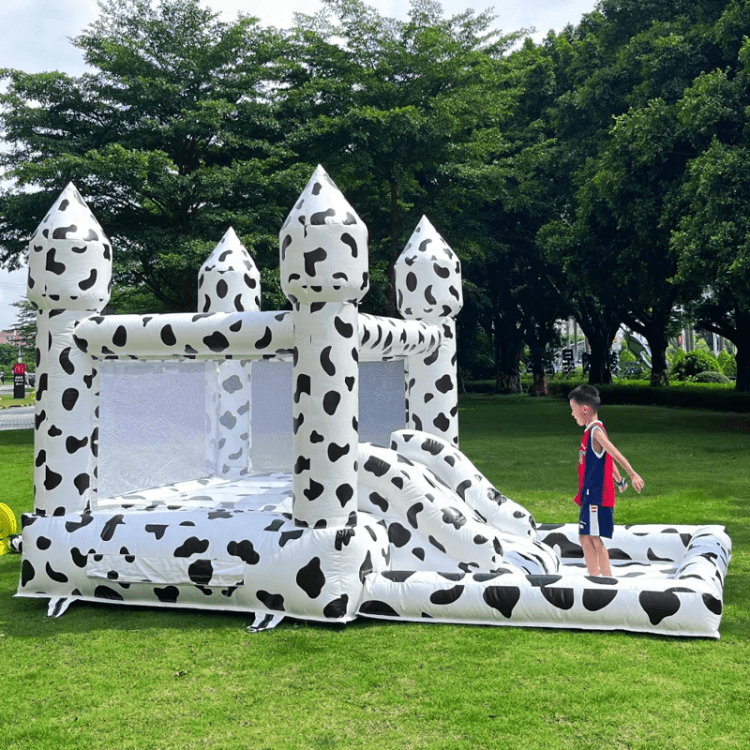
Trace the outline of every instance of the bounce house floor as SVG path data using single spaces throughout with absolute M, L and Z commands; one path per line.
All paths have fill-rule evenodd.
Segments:
M 359 523 L 388 548 L 366 573 L 360 566 L 361 593 L 345 621 L 361 616 L 380 619 L 473 624 L 627 630 L 683 636 L 718 637 L 724 578 L 732 545 L 721 526 L 618 526 L 609 547 L 614 577 L 590 578 L 584 564 L 576 524 L 547 524 L 536 527 L 536 540 L 500 532 L 502 551 L 494 568 L 462 563 L 462 549 L 451 550 L 450 535 L 460 533 L 454 517 L 441 539 L 411 526 L 408 542 L 404 534 L 409 511 L 398 513 L 394 507 L 365 508 L 369 487 L 360 492 Z M 250 610 L 273 626 L 286 616 L 304 619 L 328 619 L 294 607 L 281 579 L 286 575 L 277 565 L 261 573 L 257 561 L 272 547 L 290 547 L 306 533 L 292 524 L 292 475 L 282 473 L 247 476 L 232 480 L 208 477 L 103 499 L 93 512 L 61 518 L 35 518 L 25 529 L 24 546 L 27 550 L 59 546 L 55 534 L 62 528 L 72 564 L 60 568 L 60 554 L 48 558 L 45 565 L 26 560 L 18 595 L 51 598 L 50 611 L 64 612 L 58 602 L 77 599 L 147 605 Z M 470 513 L 459 496 L 451 493 L 452 511 Z M 308 566 L 292 566 L 297 586 L 310 590 L 299 576 Z

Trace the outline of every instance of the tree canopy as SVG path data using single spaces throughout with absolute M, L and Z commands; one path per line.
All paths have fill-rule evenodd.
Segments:
M 608 382 L 611 341 L 622 323 L 647 338 L 653 355 L 652 383 L 666 382 L 666 347 L 684 317 L 731 340 L 737 346 L 737 389 L 750 390 L 749 182 L 746 174 L 750 109 L 750 9 L 745 0 L 603 0 L 579 23 L 536 43 L 519 32 L 500 34 L 493 14 L 469 11 L 447 18 L 435 0 L 412 0 L 406 20 L 383 17 L 361 0 L 323 0 L 321 13 L 297 16 L 293 29 L 275 30 L 244 14 L 227 23 L 195 0 L 104 0 L 100 17 L 74 40 L 92 71 L 81 76 L 1 70 L 0 124 L 8 148 L 0 153 L 0 163 L 11 183 L 0 191 L 0 263 L 13 268 L 35 226 L 67 181 L 75 181 L 116 246 L 114 306 L 121 311 L 195 310 L 197 270 L 229 226 L 233 226 L 260 266 L 272 307 L 285 303 L 276 290 L 278 227 L 316 164 L 322 163 L 369 226 L 373 284 L 364 308 L 394 314 L 392 265 L 422 215 L 426 213 L 462 258 L 467 292 L 465 321 L 459 321 L 459 363 L 470 370 L 491 359 L 499 383 L 509 390 L 518 387 L 520 352 L 528 347 L 536 374 L 542 376 L 542 352 L 556 341 L 555 319 L 573 313 L 592 346 L 591 382 Z

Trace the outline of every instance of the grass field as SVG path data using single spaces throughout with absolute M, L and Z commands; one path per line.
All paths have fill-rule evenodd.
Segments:
M 0 556 L 0 654 L 3 671 L 0 706 L 3 745 L 12 749 L 160 750 L 225 749 L 313 750 L 324 748 L 487 750 L 632 748 L 642 750 L 750 748 L 750 476 L 750 415 L 652 407 L 614 406 L 601 410 L 612 439 L 646 481 L 644 492 L 618 496 L 617 523 L 724 523 L 734 543 L 719 641 L 599 632 L 389 623 L 360 620 L 340 628 L 287 620 L 273 631 L 252 635 L 245 631 L 250 615 L 131 608 L 77 603 L 60 619 L 47 619 L 43 601 L 15 598 L 20 556 Z M 469 395 L 461 400 L 461 448 L 501 491 L 526 506 L 540 522 L 574 522 L 575 466 L 580 433 L 564 400 Z M 32 508 L 32 431 L 0 432 L 2 499 L 19 514 Z

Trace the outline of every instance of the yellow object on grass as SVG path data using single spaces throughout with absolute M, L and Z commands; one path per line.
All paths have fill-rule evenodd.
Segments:
M 17 532 L 17 523 L 15 515 L 11 509 L 6 505 L 0 502 L 0 555 L 7 554 L 9 547 L 9 538 Z

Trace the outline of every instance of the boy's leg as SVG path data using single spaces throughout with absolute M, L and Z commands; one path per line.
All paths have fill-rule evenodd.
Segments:
M 604 543 L 600 537 L 589 537 L 592 541 L 595 552 L 597 556 L 597 561 L 600 574 L 607 577 L 612 577 L 612 573 L 608 551 Z
M 597 537 L 591 535 L 598 533 L 598 510 L 597 506 L 592 506 L 584 501 L 581 506 L 579 514 L 579 539 L 583 552 L 588 572 L 590 576 L 598 576 L 600 571 L 598 556 L 598 552 L 592 540 Z
M 590 576 L 594 577 L 599 575 L 600 569 L 599 556 L 593 540 L 598 539 L 589 535 L 579 535 L 579 539 L 584 555 L 584 559 Z

